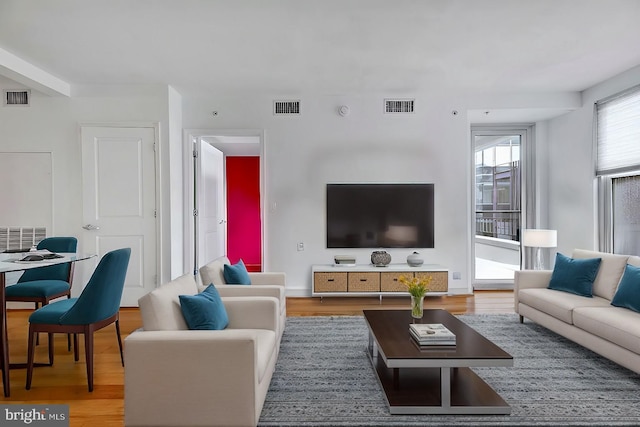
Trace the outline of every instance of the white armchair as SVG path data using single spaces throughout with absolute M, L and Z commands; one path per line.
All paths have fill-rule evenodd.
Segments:
M 219 331 L 187 330 L 179 306 L 178 295 L 198 292 L 193 276 L 183 276 L 144 296 L 139 300 L 144 329 L 131 333 L 125 341 L 125 426 L 253 426 L 257 425 L 278 356 L 279 301 L 272 297 L 222 297 L 229 320 L 228 328 Z
M 224 277 L 224 265 L 230 265 L 230 260 L 226 256 L 215 259 L 199 269 L 202 290 L 212 282 L 222 297 L 270 296 L 279 299 L 280 317 L 280 326 L 278 330 L 279 339 L 281 337 L 285 327 L 286 317 L 286 302 L 285 289 L 286 275 L 282 272 L 248 272 L 251 281 L 251 285 L 228 285 Z

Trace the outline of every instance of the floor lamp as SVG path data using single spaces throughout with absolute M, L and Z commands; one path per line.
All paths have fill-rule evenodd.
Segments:
M 532 247 L 536 248 L 534 268 L 536 270 L 544 270 L 544 263 L 543 259 L 542 248 L 553 248 L 557 246 L 557 230 L 537 229 L 524 229 L 523 232 L 522 244 L 526 247 Z

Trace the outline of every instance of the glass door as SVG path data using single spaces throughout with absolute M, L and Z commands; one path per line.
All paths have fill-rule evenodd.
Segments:
M 473 246 L 474 274 L 474 288 L 498 288 L 513 286 L 514 271 L 520 269 L 520 231 L 522 222 L 521 207 L 521 150 L 523 134 L 516 132 L 505 132 L 486 129 L 472 131 L 473 145 L 475 162 L 474 167 L 474 183 L 475 201 Z

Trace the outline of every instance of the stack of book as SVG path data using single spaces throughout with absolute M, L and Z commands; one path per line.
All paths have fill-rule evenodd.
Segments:
M 421 346 L 429 346 L 456 345 L 456 336 L 442 324 L 410 324 L 409 331 L 413 339 Z

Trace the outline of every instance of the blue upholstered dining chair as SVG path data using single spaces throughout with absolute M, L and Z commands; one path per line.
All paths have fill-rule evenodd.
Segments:
M 57 333 L 74 334 L 74 358 L 78 360 L 77 334 L 84 334 L 86 363 L 88 386 L 89 392 L 93 391 L 93 333 L 115 322 L 116 331 L 120 352 L 122 365 L 124 366 L 123 350 L 119 324 L 119 309 L 131 252 L 130 248 L 124 248 L 109 252 L 103 256 L 93 273 L 89 281 L 79 297 L 53 302 L 38 309 L 29 316 L 29 332 L 26 389 L 30 390 L 34 363 L 35 337 L 38 332 L 49 333 L 49 353 L 50 363 L 53 363 L 53 346 L 52 334 Z
M 48 304 L 52 300 L 64 296 L 71 297 L 71 290 L 73 275 L 73 263 L 66 263 L 26 270 L 14 285 L 5 288 L 6 301 L 35 302 L 35 309 Z M 49 237 L 39 242 L 36 248 L 40 250 L 46 249 L 52 252 L 75 253 L 77 249 L 77 239 L 73 237 Z M 67 345 L 70 351 L 71 340 L 69 336 Z
M 36 310 L 39 304 L 44 305 L 48 304 L 50 300 L 66 295 L 70 295 L 73 271 L 73 263 L 67 263 L 26 270 L 15 285 L 10 286 L 6 288 L 6 297 L 7 301 L 19 301 L 36 302 Z M 75 253 L 77 249 L 77 239 L 74 237 L 52 237 L 44 239 L 38 243 L 37 249 L 44 249 L 54 252 L 70 252 Z

